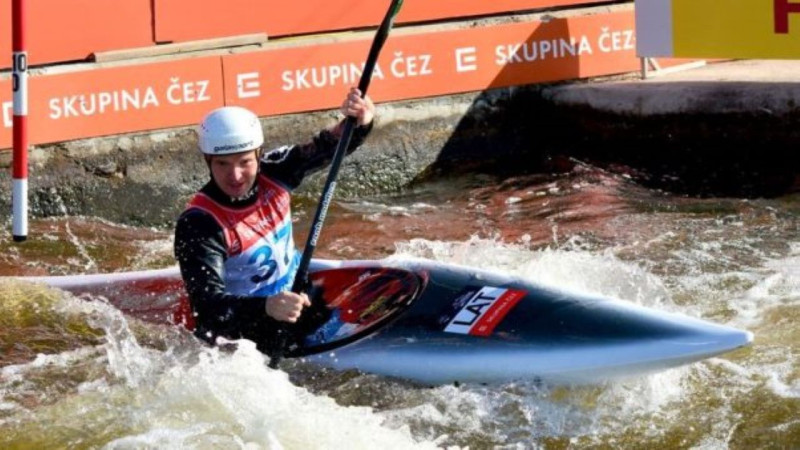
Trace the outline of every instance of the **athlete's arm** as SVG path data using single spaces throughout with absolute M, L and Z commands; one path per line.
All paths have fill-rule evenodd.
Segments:
M 340 121 L 334 128 L 324 130 L 317 134 L 311 142 L 302 145 L 286 146 L 266 152 L 261 163 L 261 172 L 267 176 L 280 182 L 291 190 L 297 187 L 306 176 L 330 164 L 342 133 L 344 121 Z M 354 129 L 353 135 L 346 151 L 347 155 L 359 148 L 372 129 L 375 112 L 375 106 L 369 98 L 361 98 L 359 91 L 354 88 L 349 92 L 340 109 L 343 115 L 356 117 L 357 125 Z

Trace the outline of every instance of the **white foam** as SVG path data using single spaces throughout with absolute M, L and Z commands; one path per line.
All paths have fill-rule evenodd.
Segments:
M 689 369 L 682 368 L 612 384 L 569 388 L 549 386 L 522 382 L 490 387 L 466 385 L 460 387 L 442 386 L 428 390 L 424 395 L 409 394 L 404 401 L 413 405 L 384 412 L 392 424 L 409 424 L 415 433 L 433 441 L 452 439 L 458 442 L 491 442 L 524 443 L 529 446 L 547 438 L 581 437 L 620 432 L 630 429 L 632 418 L 659 414 L 686 395 L 686 389 L 682 382 Z
M 224 353 L 217 349 L 204 349 L 196 363 L 175 366 L 151 380 L 152 389 L 140 389 L 135 392 L 138 406 L 125 413 L 143 422 L 144 433 L 125 437 L 121 444 L 147 444 L 155 439 L 159 444 L 182 445 L 188 442 L 210 443 L 221 438 L 224 444 L 257 448 L 333 448 L 345 442 L 347 447 L 368 449 L 387 446 L 391 448 L 432 448 L 432 445 L 416 443 L 407 430 L 386 428 L 382 423 L 382 418 L 367 407 L 342 407 L 329 397 L 317 396 L 290 383 L 285 372 L 268 369 L 263 355 L 257 351 L 254 344 L 248 341 L 240 341 L 234 353 Z
M 107 448 L 339 448 L 365 449 L 384 448 L 436 448 L 432 442 L 417 442 L 405 426 L 389 427 L 384 424 L 384 417 L 367 407 L 341 407 L 330 397 L 314 394 L 291 383 L 286 372 L 268 369 L 266 357 L 249 341 L 237 341 L 235 351 L 207 348 L 194 339 L 174 339 L 178 332 L 164 334 L 166 349 L 157 349 L 141 345 L 135 335 L 139 332 L 149 333 L 159 328 L 136 329 L 146 326 L 131 320 L 100 299 L 90 301 L 62 293 L 55 308 L 65 316 L 82 316 L 93 328 L 105 330 L 105 343 L 59 354 L 41 355 L 29 363 L 2 367 L 0 388 L 14 394 L 0 403 L 0 408 L 12 416 L 8 420 L 32 420 L 43 427 L 47 424 L 66 424 L 65 417 L 75 417 L 83 430 L 115 429 Z M 47 399 L 39 395 L 37 384 L 66 371 L 68 367 L 80 367 L 63 386 L 52 392 L 56 397 Z M 14 399 L 27 396 L 28 390 L 45 404 L 31 417 Z M 85 431 L 76 431 L 76 435 L 64 434 L 59 445 L 77 442 Z
M 521 244 L 507 244 L 494 239 L 485 239 L 474 236 L 466 242 L 448 242 L 417 239 L 396 244 L 396 252 L 392 257 L 419 257 L 513 275 L 562 289 L 593 293 L 626 300 L 649 306 L 667 306 L 671 304 L 669 292 L 660 280 L 633 263 L 622 261 L 608 251 L 599 254 L 582 250 L 565 250 L 557 249 L 531 250 L 525 242 L 524 235 Z M 580 245 L 568 241 L 564 247 Z

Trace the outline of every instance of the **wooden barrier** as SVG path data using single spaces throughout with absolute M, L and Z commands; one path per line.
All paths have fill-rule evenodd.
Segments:
M 117 50 L 93 53 L 91 58 L 96 62 L 110 62 L 141 58 L 150 58 L 160 56 L 171 56 L 176 57 L 186 53 L 201 52 L 206 52 L 217 49 L 236 48 L 240 50 L 244 47 L 263 47 L 269 39 L 265 33 L 252 34 L 193 41 L 182 43 L 167 44 L 133 49 Z

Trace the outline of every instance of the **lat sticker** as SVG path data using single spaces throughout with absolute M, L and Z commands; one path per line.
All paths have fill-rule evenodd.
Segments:
M 526 291 L 492 287 L 481 287 L 476 293 L 473 287 L 471 291 L 459 296 L 457 303 L 462 305 L 456 312 L 452 319 L 448 321 L 444 331 L 446 332 L 479 336 L 489 336 L 497 325 L 501 322 L 508 312 L 526 295 Z

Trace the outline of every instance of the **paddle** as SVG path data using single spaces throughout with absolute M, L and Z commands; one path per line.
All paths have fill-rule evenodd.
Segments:
M 312 224 L 309 234 L 298 268 L 291 291 L 298 293 L 307 292 L 310 284 L 309 279 L 309 266 L 321 232 L 322 226 L 332 199 L 336 184 L 336 180 L 343 158 L 350 143 L 356 123 L 356 118 L 348 116 L 345 121 L 342 133 L 338 143 Z M 378 29 L 372 43 L 358 87 L 363 97 L 366 95 L 372 76 L 373 70 L 380 52 L 389 34 L 395 17 L 401 7 L 403 0 L 393 0 Z M 270 368 L 276 368 L 283 356 L 287 342 L 289 332 L 285 326 L 278 330 L 278 334 L 269 365 Z

